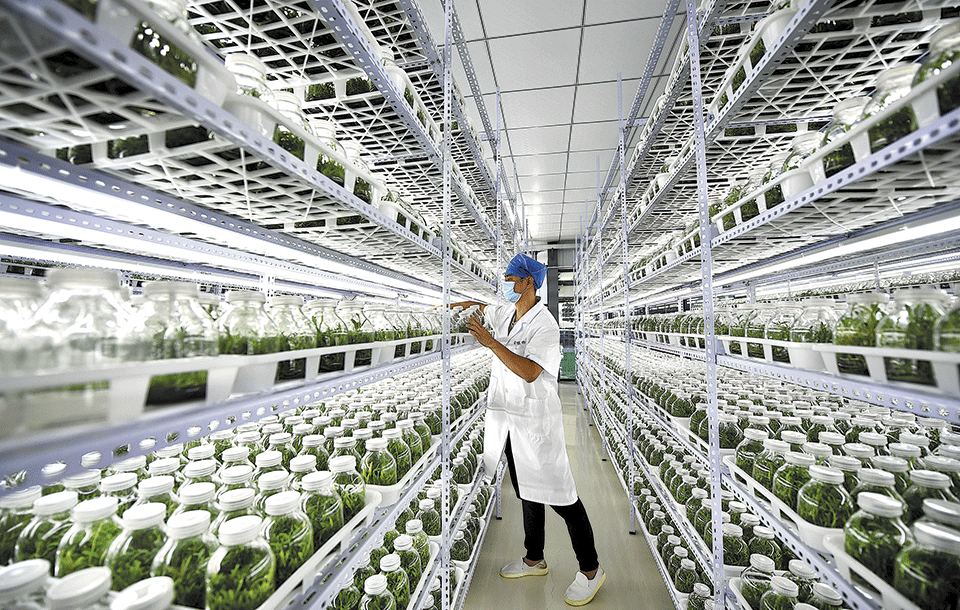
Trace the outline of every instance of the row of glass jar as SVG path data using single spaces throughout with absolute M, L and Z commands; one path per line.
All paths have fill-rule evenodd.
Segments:
M 224 306 L 216 296 L 200 292 L 197 285 L 187 282 L 151 282 L 144 285 L 142 298 L 129 303 L 116 272 L 88 269 L 57 269 L 49 270 L 45 286 L 35 279 L 1 279 L 0 314 L 0 363 L 4 370 L 38 370 L 89 366 L 117 362 L 230 354 L 257 354 L 426 336 L 440 333 L 440 313 L 430 310 L 399 309 L 370 303 L 316 299 L 305 304 L 301 296 L 267 296 L 257 291 L 229 291 Z M 465 330 L 465 311 L 455 319 L 454 332 Z

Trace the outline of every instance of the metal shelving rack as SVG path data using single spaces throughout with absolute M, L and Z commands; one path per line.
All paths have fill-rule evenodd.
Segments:
M 360 98 L 366 109 L 378 108 L 375 118 L 346 105 L 325 114 L 321 106 L 306 107 L 338 121 L 375 156 L 373 166 L 440 224 L 439 244 L 431 243 L 301 161 L 233 115 L 156 66 L 88 19 L 57 0 L 2 0 L 0 14 L 13 42 L 0 53 L 0 69 L 12 74 L 36 73 L 28 87 L 4 87 L 0 110 L 0 170 L 4 177 L 0 203 L 0 248 L 29 253 L 11 259 L 62 264 L 81 258 L 84 264 L 153 275 L 297 293 L 368 297 L 391 302 L 490 297 L 489 264 L 501 266 L 500 225 L 507 185 L 498 153 L 496 179 L 491 177 L 479 148 L 466 128 L 464 109 L 455 97 L 451 74 L 453 3 L 447 4 L 446 45 L 441 59 L 431 39 L 423 37 L 424 48 L 403 47 L 410 71 L 429 67 L 408 62 L 414 53 L 433 57 L 433 78 L 442 85 L 439 92 L 421 76 L 412 81 L 425 89 L 416 92 L 442 121 L 444 137 L 435 142 L 387 75 L 368 33 L 342 0 L 311 0 L 286 13 L 282 25 L 298 44 L 273 46 L 262 23 L 247 22 L 243 34 L 278 52 L 271 67 L 284 76 L 303 75 L 307 67 L 370 78 L 378 90 Z M 292 385 L 206 407 L 169 408 L 128 423 L 60 431 L 0 442 L 0 460 L 6 472 L 23 473 L 22 484 L 40 483 L 40 471 L 53 455 L 67 463 L 63 476 L 79 472 L 82 456 L 100 453 L 102 467 L 115 460 L 114 449 L 127 445 L 127 458 L 145 452 L 130 440 L 154 436 L 157 449 L 177 440 L 194 439 L 220 428 L 316 402 L 440 360 L 443 382 L 443 431 L 439 453 L 394 505 L 376 511 L 371 530 L 357 533 L 290 608 L 323 608 L 331 605 L 344 576 L 439 466 L 443 483 L 451 483 L 451 449 L 483 413 L 483 397 L 453 433 L 450 418 L 450 359 L 475 347 L 452 345 L 450 309 L 444 307 L 441 351 L 314 382 Z M 186 154 L 168 149 L 143 158 L 99 160 L 91 165 L 75 165 L 52 157 L 53 149 L 107 140 L 102 129 L 85 133 L 85 119 L 75 108 L 51 103 L 61 91 L 79 95 L 80 106 L 117 111 L 117 137 L 139 136 L 192 125 L 205 129 L 210 138 Z M 443 485 L 443 548 L 433 571 L 446 582 L 450 541 L 468 506 L 451 516 L 448 484 Z M 453 261 L 453 232 L 478 253 L 482 278 L 475 267 Z M 359 215 L 364 219 L 359 231 L 330 231 L 325 219 Z M 198 1 L 190 5 L 192 23 L 204 23 L 209 11 L 232 4 Z M 70 58 L 81 74 L 62 75 L 45 63 L 54 56 Z M 212 41 L 235 34 L 205 30 L 206 53 L 231 50 Z M 462 607 L 469 576 L 457 601 L 444 596 L 441 608 Z M 95 82 L 110 86 L 82 100 L 83 89 Z M 485 208 L 474 206 L 464 184 L 481 193 Z M 303 42 L 308 33 L 324 41 L 322 49 Z M 467 500 L 475 497 L 484 479 L 481 470 Z M 455 177 L 454 164 L 473 167 L 463 171 L 465 184 Z M 12 116 L 30 105 L 29 120 Z M 511 239 L 517 235 L 517 224 L 506 223 Z M 254 13 L 227 16 L 243 21 Z M 495 211 L 498 225 L 491 227 L 490 212 Z M 129 98 L 110 100 L 118 90 Z
M 740 86 L 723 107 L 714 104 L 739 48 L 750 40 L 750 26 L 767 15 L 764 3 L 706 2 L 698 14 L 692 0 L 686 2 L 687 42 L 676 60 L 665 92 L 645 121 L 628 124 L 627 145 L 636 140 L 634 154 L 625 164 L 621 145 L 607 174 L 600 177 L 598 207 L 577 241 L 578 357 L 580 390 L 594 401 L 619 382 L 619 391 L 633 394 L 634 413 L 644 413 L 710 466 L 715 542 L 720 542 L 720 486 L 730 491 L 776 533 L 779 539 L 842 595 L 846 604 L 859 610 L 878 607 L 748 493 L 720 466 L 718 441 L 717 368 L 721 367 L 957 424 L 960 399 L 721 354 L 713 327 L 713 307 L 718 297 L 746 295 L 753 302 L 757 286 L 789 286 L 790 282 L 854 272 L 898 268 L 933 257 L 950 262 L 960 253 L 960 237 L 955 230 L 916 242 L 845 252 L 844 245 L 933 218 L 956 218 L 960 184 L 948 171 L 960 149 L 960 111 L 955 110 L 880 151 L 734 227 L 718 227 L 709 205 L 723 199 L 728 177 L 744 173 L 745 166 L 768 163 L 772 152 L 797 132 L 816 131 L 829 120 L 829 107 L 839 100 L 868 93 L 878 71 L 899 63 L 916 62 L 924 54 L 930 33 L 957 13 L 941 1 L 929 0 L 898 6 L 893 10 L 922 10 L 922 21 L 873 29 L 871 19 L 891 8 L 880 3 L 812 0 L 800 4 L 775 45 L 747 70 Z M 626 379 L 615 382 L 606 360 L 608 356 L 630 367 L 630 348 L 705 363 L 711 441 L 706 451 L 686 441 Z M 705 349 L 694 349 L 644 340 L 629 327 L 629 315 L 651 307 L 678 306 L 699 296 L 703 300 Z M 653 251 L 658 235 L 681 228 L 696 213 L 701 246 L 681 253 L 653 272 L 624 274 L 618 254 L 629 247 L 634 264 Z M 846 46 L 829 27 L 815 28 L 819 22 L 859 18 Z M 626 323 L 620 338 L 612 338 L 605 320 L 624 297 L 628 303 L 617 323 Z M 713 566 L 722 571 L 722 548 L 713 548 Z M 733 596 L 717 587 L 717 608 Z M 647 65 L 658 62 L 663 42 L 656 44 Z M 615 187 L 616 171 L 627 173 L 625 188 Z M 660 30 L 674 20 L 669 3 Z M 646 93 L 642 82 L 635 107 Z M 720 570 L 714 582 L 723 582 Z

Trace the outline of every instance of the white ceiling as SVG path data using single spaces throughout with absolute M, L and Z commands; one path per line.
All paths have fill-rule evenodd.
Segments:
M 605 177 L 618 142 L 618 112 L 617 79 L 620 74 L 623 81 L 623 114 L 628 114 L 637 93 L 666 0 L 466 0 L 457 0 L 455 5 L 485 105 L 494 126 L 497 88 L 501 91 L 504 163 L 509 176 L 516 170 L 524 212 L 530 223 L 531 238 L 539 242 L 572 241 L 595 208 L 597 195 L 597 164 Z M 673 28 L 641 107 L 640 118 L 646 118 L 649 106 L 663 91 L 666 81 L 665 66 L 671 65 L 683 21 L 682 17 L 674 20 Z M 482 131 L 482 122 L 457 52 L 453 77 L 467 101 L 467 111 L 478 131 Z M 421 7 L 436 42 L 444 41 L 442 0 L 421 0 Z M 494 157 L 489 147 L 483 145 L 488 159 Z

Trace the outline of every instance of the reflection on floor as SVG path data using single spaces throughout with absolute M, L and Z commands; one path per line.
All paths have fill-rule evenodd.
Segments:
M 594 529 L 601 564 L 607 573 L 607 581 L 588 608 L 670 610 L 673 605 L 650 551 L 641 533 L 631 537 L 627 501 L 612 465 L 601 460 L 601 445 L 597 430 L 590 425 L 575 383 L 563 382 L 560 387 L 568 454 L 579 494 L 585 505 Z M 491 523 L 465 603 L 465 610 L 519 609 L 528 610 L 558 610 L 567 607 L 563 597 L 578 568 L 562 518 L 547 509 L 545 554 L 550 570 L 548 576 L 509 580 L 499 577 L 500 566 L 523 557 L 523 535 L 520 505 L 507 475 L 503 483 L 502 520 Z

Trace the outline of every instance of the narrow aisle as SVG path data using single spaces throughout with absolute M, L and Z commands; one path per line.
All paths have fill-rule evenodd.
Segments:
M 647 610 L 671 610 L 673 605 L 650 551 L 641 533 L 631 537 L 626 499 L 612 465 L 601 460 L 601 446 L 598 431 L 590 425 L 575 383 L 560 383 L 560 395 L 563 406 L 567 448 L 579 495 L 584 503 L 594 530 L 601 565 L 607 573 L 607 581 L 587 608 L 621 609 L 641 607 Z M 564 593 L 578 570 L 577 564 L 563 520 L 551 510 L 547 509 L 545 557 L 550 570 L 546 576 L 509 580 L 500 577 L 499 569 L 505 564 L 518 559 L 524 555 L 521 509 L 507 474 L 503 482 L 502 520 L 491 522 L 465 603 L 465 610 L 487 610 L 499 608 L 521 608 L 527 610 L 558 610 L 571 607 L 564 602 Z

